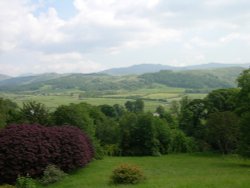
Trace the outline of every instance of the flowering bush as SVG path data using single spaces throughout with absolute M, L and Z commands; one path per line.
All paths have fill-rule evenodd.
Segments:
M 123 164 L 113 170 L 113 173 L 111 177 L 111 182 L 115 184 L 136 184 L 140 182 L 145 179 L 145 175 L 144 177 L 143 173 L 137 166 L 125 164 Z
M 31 177 L 37 177 L 42 175 L 46 167 L 50 164 L 54 164 L 64 171 L 66 172 L 75 168 L 84 166 L 93 159 L 94 151 L 92 145 L 88 137 L 78 128 L 69 126 L 61 127 L 45 127 L 37 125 L 12 125 L 0 131 L 0 183 L 11 183 L 15 181 L 18 176 L 26 176 L 27 174 Z

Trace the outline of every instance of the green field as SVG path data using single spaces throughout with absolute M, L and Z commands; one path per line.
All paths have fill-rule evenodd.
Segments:
M 158 87 L 158 88 L 139 89 L 133 91 L 119 90 L 110 94 L 101 94 L 97 96 L 93 97 L 83 97 L 79 98 L 79 94 L 83 92 L 76 90 L 65 91 L 61 91 L 57 93 L 21 93 L 17 94 L 11 93 L 0 93 L 0 97 L 8 98 L 16 102 L 20 106 L 22 106 L 22 103 L 28 101 L 33 100 L 44 104 L 51 110 L 53 110 L 60 105 L 66 105 L 71 103 L 75 103 L 86 102 L 93 105 L 98 105 L 107 104 L 111 105 L 116 104 L 124 105 L 125 102 L 129 100 L 135 100 L 136 98 L 140 98 L 144 100 L 145 106 L 145 111 L 154 111 L 160 105 L 161 105 L 167 108 L 171 101 L 176 100 L 180 100 L 184 96 L 188 96 L 191 98 L 204 98 L 207 94 L 186 94 L 185 89 L 181 88 Z
M 107 157 L 102 160 L 97 160 L 92 162 L 86 167 L 71 174 L 62 181 L 51 185 L 47 188 L 97 188 L 120 187 L 157 188 L 248 188 L 250 184 L 250 161 L 241 159 L 236 156 L 224 156 L 208 154 L 209 155 L 201 154 L 173 154 L 159 157 Z M 144 172 L 147 178 L 144 182 L 137 185 L 127 185 L 117 186 L 109 184 L 109 178 L 113 169 L 117 166 L 123 163 L 135 164 L 140 167 Z

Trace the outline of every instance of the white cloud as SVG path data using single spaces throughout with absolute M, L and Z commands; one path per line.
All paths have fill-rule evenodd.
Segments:
M 248 0 L 209 0 L 199 1 L 195 0 L 187 1 L 178 0 L 174 1 L 170 0 L 81 0 L 71 1 L 76 13 L 66 20 L 59 16 L 63 13 L 56 7 L 44 0 L 35 3 L 31 0 L 2 0 L 0 4 L 0 61 L 2 72 L 9 70 L 11 75 L 11 66 L 14 75 L 18 72 L 61 71 L 91 71 L 108 67 L 108 63 L 115 65 L 114 61 L 120 62 L 125 57 L 127 61 L 140 63 L 145 61 L 144 49 L 157 59 L 158 63 L 170 63 L 174 60 L 180 64 L 205 62 L 218 56 L 214 49 L 219 47 L 221 54 L 226 54 L 228 43 L 238 41 L 246 47 L 241 52 L 244 56 L 244 60 L 250 59 L 249 50 L 250 38 L 249 34 L 250 4 Z M 232 61 L 239 59 L 240 54 L 235 54 L 235 58 L 231 56 Z M 172 51 L 174 53 L 166 55 L 164 51 Z M 225 55 L 219 59 L 228 59 Z M 206 54 L 211 55 L 209 60 Z M 172 54 L 177 55 L 175 59 Z M 137 59 L 133 60 L 136 55 Z

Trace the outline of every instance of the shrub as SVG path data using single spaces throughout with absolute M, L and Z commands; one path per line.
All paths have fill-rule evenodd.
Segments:
M 16 188 L 36 188 L 36 185 L 34 181 L 31 177 L 27 176 L 28 177 L 18 177 L 16 183 Z
M 65 173 L 59 168 L 54 165 L 48 165 L 45 170 L 42 178 L 40 181 L 41 184 L 46 185 L 57 182 L 63 179 L 67 174 Z
M 122 164 L 113 170 L 113 173 L 111 177 L 111 182 L 115 184 L 136 184 L 140 182 L 145 179 L 145 175 L 144 177 L 143 173 L 137 166 L 125 164 Z
M 88 137 L 77 128 L 68 126 L 62 127 L 44 127 L 37 125 L 12 125 L 0 131 L 0 183 L 10 183 L 15 181 L 18 175 L 23 176 L 28 174 L 32 177 L 38 177 L 42 175 L 45 168 L 50 164 L 54 164 L 64 171 L 66 172 L 76 168 L 85 166 L 92 158 L 94 154 L 92 146 Z

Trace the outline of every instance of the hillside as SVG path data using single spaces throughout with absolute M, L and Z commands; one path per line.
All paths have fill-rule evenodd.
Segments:
M 0 81 L 0 91 L 17 91 L 21 92 L 26 91 L 47 92 L 63 90 L 76 90 L 92 92 L 95 91 L 105 91 L 128 90 L 133 90 L 151 87 L 158 84 L 164 85 L 169 87 L 192 88 L 222 88 L 235 87 L 236 85 L 235 80 L 244 68 L 238 67 L 229 68 L 212 69 L 200 70 L 192 70 L 178 71 L 164 70 L 154 73 L 148 73 L 140 75 L 114 76 L 106 74 L 97 73 L 91 74 L 57 74 L 53 73 L 23 77 L 12 78 Z
M 0 74 L 0 82 L 7 79 L 10 79 L 11 77 L 6 75 Z

